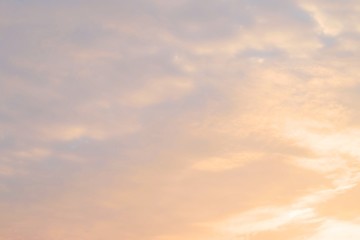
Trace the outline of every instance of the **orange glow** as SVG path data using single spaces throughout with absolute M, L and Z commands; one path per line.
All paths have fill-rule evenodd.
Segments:
M 360 238 L 360 211 L 357 206 L 360 199 L 360 112 L 359 107 L 360 1 L 290 0 L 199 1 L 179 0 L 123 0 L 57 1 L 1 1 L 0 9 L 0 240 L 110 240 L 114 239 L 135 240 L 351 240 Z

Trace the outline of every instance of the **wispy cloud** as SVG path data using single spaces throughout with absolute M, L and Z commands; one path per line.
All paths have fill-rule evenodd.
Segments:
M 1 1 L 0 6 L 0 181 L 0 238 L 37 240 L 84 239 L 178 240 L 183 239 L 203 240 L 251 239 L 321 239 L 356 238 L 358 220 L 351 210 L 358 199 L 359 169 L 359 72 L 358 68 L 360 23 L 358 1 L 296 1 L 264 0 L 238 1 L 227 0 L 189 1 L 138 0 L 132 1 L 48 1 L 30 0 L 26 1 Z

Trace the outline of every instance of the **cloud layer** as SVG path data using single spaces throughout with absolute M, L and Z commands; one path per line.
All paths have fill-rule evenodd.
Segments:
M 323 240 L 354 239 L 360 236 L 356 203 L 359 199 L 360 115 L 357 105 L 359 95 L 360 4 L 356 1 L 209 0 L 190 1 L 186 0 L 84 1 L 65 1 L 17 0 L 0 3 L 0 135 L 0 239 L 56 240 L 65 239 L 97 240 L 104 239 L 155 240 L 228 240 L 234 239 L 265 240 L 300 239 Z

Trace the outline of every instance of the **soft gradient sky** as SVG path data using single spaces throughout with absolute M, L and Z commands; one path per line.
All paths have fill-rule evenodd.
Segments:
M 331 240 L 360 239 L 360 0 L 74 0 L 0 0 L 0 240 L 307 240 Z

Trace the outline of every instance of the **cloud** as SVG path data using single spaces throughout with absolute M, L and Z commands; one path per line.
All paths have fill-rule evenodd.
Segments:
M 120 104 L 132 107 L 145 107 L 151 105 L 160 103 L 165 101 L 174 100 L 183 97 L 191 92 L 193 88 L 193 84 L 191 81 L 179 79 L 173 79 L 169 78 L 171 79 L 157 80 L 153 81 L 146 86 L 142 89 L 139 89 L 129 93 L 119 99 Z
M 234 154 L 229 156 L 221 157 L 215 157 L 203 160 L 198 161 L 193 164 L 192 169 L 203 171 L 207 171 L 214 172 L 227 170 L 235 168 L 240 167 L 248 162 L 252 162 L 263 157 L 258 153 L 248 153 L 242 152 L 239 154 Z
M 287 239 L 305 236 L 315 240 L 336 237 L 342 231 L 354 239 L 357 221 L 351 213 L 342 215 L 339 206 L 349 204 L 345 212 L 350 212 L 352 197 L 356 203 L 359 179 L 359 135 L 358 86 L 359 4 L 355 1 L 247 1 L 187 1 L 140 0 L 132 1 L 30 1 L 1 1 L 0 113 L 0 238 L 11 239 L 19 238 L 56 240 L 73 238 L 88 240 L 117 238 L 136 240 L 175 239 L 213 240 L 236 239 L 245 235 L 250 239 Z
M 339 5 L 335 2 L 317 1 L 308 2 L 310 1 L 305 1 L 300 4 L 305 10 L 309 12 L 314 19 L 318 25 L 320 31 L 324 34 L 332 36 L 336 36 L 344 33 L 345 32 L 359 32 L 359 27 L 357 24 L 357 13 L 359 9 L 358 4 L 354 1 L 350 1 L 344 4 Z
M 263 209 L 257 209 L 250 212 L 242 214 L 241 216 L 237 217 L 227 220 L 216 227 L 227 234 L 239 235 L 240 236 L 251 234 L 255 234 L 259 232 L 274 230 L 287 224 L 290 224 L 297 221 L 305 221 L 310 219 L 314 216 L 313 209 L 309 208 L 301 209 L 289 209 L 265 208 Z
M 348 222 L 340 221 L 332 219 L 329 219 L 323 223 L 315 234 L 308 239 L 313 240 L 333 240 L 343 238 L 343 237 L 348 238 L 358 238 L 360 235 L 358 222 Z

